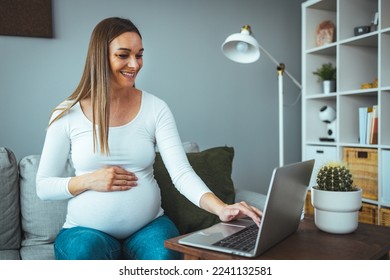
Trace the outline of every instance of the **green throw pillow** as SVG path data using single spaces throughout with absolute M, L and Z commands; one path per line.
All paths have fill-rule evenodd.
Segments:
M 200 208 L 193 204 L 176 190 L 166 169 L 162 160 L 161 155 L 157 152 L 154 167 L 154 174 L 161 191 L 162 201 L 162 207 L 167 215 L 175 224 L 178 228 L 181 234 L 183 234 L 208 227 L 220 221 L 218 217 Z M 216 147 L 200 152 L 187 154 L 189 161 L 194 170 L 211 190 L 224 202 L 230 204 L 234 202 L 235 195 L 233 182 L 231 178 L 232 168 L 232 163 L 234 155 L 234 149 L 230 147 Z

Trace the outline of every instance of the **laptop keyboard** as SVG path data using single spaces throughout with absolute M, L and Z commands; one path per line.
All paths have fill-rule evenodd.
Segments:
M 257 238 L 259 227 L 255 224 L 253 224 L 234 234 L 224 238 L 221 240 L 213 244 L 213 245 L 227 248 L 241 250 L 247 252 L 249 252 L 254 249 Z

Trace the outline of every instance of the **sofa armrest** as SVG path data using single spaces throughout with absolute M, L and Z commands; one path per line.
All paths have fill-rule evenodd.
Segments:
M 239 189 L 235 189 L 235 202 L 245 201 L 253 206 L 254 206 L 263 211 L 266 199 L 266 195 L 257 192 L 246 190 Z

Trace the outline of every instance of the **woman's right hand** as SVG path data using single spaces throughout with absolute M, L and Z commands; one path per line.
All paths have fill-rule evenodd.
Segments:
M 92 190 L 101 192 L 122 191 L 128 190 L 136 186 L 137 186 L 137 181 L 138 179 L 135 174 L 117 166 L 113 166 L 100 169 L 94 172 L 78 176 L 71 178 L 68 186 L 69 192 L 73 195 L 77 195 L 87 190 Z

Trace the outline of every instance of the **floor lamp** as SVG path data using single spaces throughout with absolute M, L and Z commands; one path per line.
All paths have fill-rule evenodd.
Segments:
M 285 73 L 300 89 L 302 88 L 299 82 L 290 74 L 285 70 L 285 66 L 283 63 L 279 63 L 271 54 L 262 47 L 252 35 L 251 29 L 249 25 L 246 25 L 241 28 L 241 32 L 229 35 L 222 45 L 222 51 L 224 55 L 233 61 L 241 63 L 251 63 L 257 61 L 260 57 L 260 51 L 264 52 L 277 66 L 278 80 L 278 94 L 279 100 L 278 104 L 279 122 L 279 166 L 284 166 L 284 140 L 283 109 L 283 74 Z

